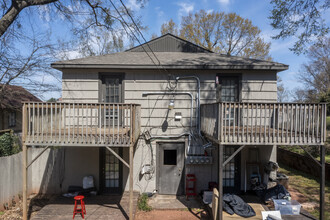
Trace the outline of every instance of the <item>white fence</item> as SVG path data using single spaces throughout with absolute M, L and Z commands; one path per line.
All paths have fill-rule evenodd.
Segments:
M 61 184 L 64 175 L 63 170 L 64 172 L 64 150 L 60 149 L 48 149 L 28 168 L 28 194 L 37 193 L 57 193 L 61 192 Z M 22 195 L 22 152 L 17 154 L 5 157 L 0 157 L 0 211 L 12 204 L 12 201 L 17 199 L 19 195 Z M 30 161 L 38 155 L 44 148 L 29 148 L 28 153 L 28 161 Z

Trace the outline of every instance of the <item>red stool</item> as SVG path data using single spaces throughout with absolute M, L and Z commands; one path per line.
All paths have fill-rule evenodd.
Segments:
M 80 195 L 74 197 L 75 203 L 73 214 L 73 220 L 75 216 L 75 215 L 79 213 L 80 213 L 83 219 L 84 219 L 84 214 L 86 214 L 85 204 L 83 198 L 84 200 L 84 196 Z M 77 201 L 80 201 L 80 204 L 77 203 Z
M 188 196 L 195 196 L 197 195 L 196 190 L 196 178 L 194 174 L 187 174 L 186 177 L 186 197 L 188 200 Z

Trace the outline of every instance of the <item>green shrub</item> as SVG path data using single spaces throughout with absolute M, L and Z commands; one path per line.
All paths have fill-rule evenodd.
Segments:
M 11 156 L 9 155 L 15 154 L 21 151 L 21 148 L 19 144 L 19 140 L 17 136 L 10 133 L 6 133 L 0 136 L 0 157 L 7 156 Z
M 146 194 L 142 194 L 142 196 L 141 194 L 138 200 L 138 209 L 144 211 L 151 211 L 152 209 L 152 207 L 148 205 L 148 196 Z

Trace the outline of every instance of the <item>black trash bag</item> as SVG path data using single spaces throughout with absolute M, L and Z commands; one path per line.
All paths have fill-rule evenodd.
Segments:
M 264 194 L 264 201 L 266 202 L 272 199 L 284 199 L 291 196 L 290 195 L 290 194 L 283 185 L 278 184 L 276 186 L 266 190 Z
M 256 214 L 252 207 L 243 201 L 239 196 L 231 194 L 224 194 L 223 199 L 224 204 L 223 207 L 224 211 L 225 211 L 231 215 L 235 213 L 240 216 L 245 217 L 251 217 L 256 215 Z

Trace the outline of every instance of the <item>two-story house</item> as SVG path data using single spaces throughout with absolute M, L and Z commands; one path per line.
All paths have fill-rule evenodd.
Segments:
M 105 193 L 123 193 L 123 191 L 155 192 L 161 194 L 185 195 L 185 175 L 192 174 L 196 175 L 197 193 L 208 188 L 209 182 L 215 182 L 223 186 L 224 191 L 238 193 L 249 189 L 251 175 L 258 175 L 261 181 L 267 184 L 268 180 L 263 171 L 263 166 L 270 161 L 276 162 L 276 145 L 281 144 L 299 145 L 304 144 L 324 144 L 325 105 L 287 104 L 277 103 L 277 72 L 289 69 L 287 65 L 275 62 L 231 56 L 214 53 L 170 34 L 165 35 L 123 52 L 53 63 L 52 67 L 62 71 L 62 103 L 25 103 L 24 142 L 26 146 L 66 146 L 65 172 L 62 186 L 64 190 L 70 185 L 79 185 L 84 175 L 93 175 L 99 191 Z

